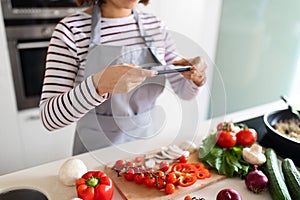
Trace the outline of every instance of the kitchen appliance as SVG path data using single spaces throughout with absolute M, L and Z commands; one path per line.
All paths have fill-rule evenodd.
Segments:
M 53 31 L 57 23 L 64 17 L 74 12 L 84 9 L 76 6 L 75 0 L 29 0 L 25 1 L 21 0 L 1 0 L 4 21 L 11 66 L 14 83 L 15 94 L 17 102 L 17 106 L 18 110 L 22 110 L 37 107 L 39 103 L 41 92 L 44 73 L 44 69 L 48 45 Z
M 32 19 L 41 18 L 45 19 L 54 18 L 61 18 L 74 12 L 79 9 L 76 4 L 76 0 L 21 0 L 1 0 L 4 18 L 7 19 Z
M 293 159 L 293 160 L 297 166 L 300 166 L 300 162 L 298 153 L 296 152 L 300 152 L 300 141 L 295 138 L 292 138 L 279 132 L 279 131 L 274 128 L 274 125 L 282 120 L 288 120 L 293 119 L 298 120 L 298 116 L 296 116 L 288 109 L 284 109 L 282 110 L 274 110 L 267 113 L 263 116 L 263 121 L 267 131 L 267 136 L 269 136 L 268 142 L 270 143 L 266 145 L 273 147 L 276 151 L 277 150 L 280 156 L 284 158 L 289 158 Z

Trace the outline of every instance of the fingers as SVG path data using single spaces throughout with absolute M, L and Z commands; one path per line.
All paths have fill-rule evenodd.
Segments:
M 137 78 L 140 77 L 153 77 L 157 75 L 157 71 L 153 70 L 141 69 L 143 68 L 136 66 L 138 65 L 130 64 L 123 64 L 121 65 L 126 66 L 132 69 L 128 69 L 128 73 L 137 77 Z
M 190 69 L 190 71 L 184 72 L 182 72 L 182 75 L 187 79 L 191 80 L 199 87 L 205 84 L 206 80 L 206 74 L 207 64 L 205 63 L 200 67 L 195 66 L 197 65 L 192 65 Z
M 205 59 L 201 59 L 200 56 L 196 56 L 198 57 L 195 57 L 187 60 L 193 65 L 197 65 L 203 60 Z
M 142 83 L 147 77 L 151 77 L 156 76 L 157 72 L 153 70 L 149 70 L 143 69 L 135 65 L 125 63 L 121 64 L 110 66 L 99 72 L 94 74 L 93 77 L 93 81 L 96 89 L 99 94 L 108 93 L 127 93 Z

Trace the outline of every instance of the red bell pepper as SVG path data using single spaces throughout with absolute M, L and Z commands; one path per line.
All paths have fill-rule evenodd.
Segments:
M 114 185 L 112 181 L 106 174 L 101 171 L 89 171 L 76 181 L 76 185 L 77 195 L 80 198 L 84 200 L 111 200 L 113 195 L 114 189 Z

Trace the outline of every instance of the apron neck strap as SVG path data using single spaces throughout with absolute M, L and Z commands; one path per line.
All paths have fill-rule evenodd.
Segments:
M 141 36 L 143 39 L 146 45 L 146 46 L 150 48 L 153 41 L 153 40 L 152 36 L 147 34 L 145 30 L 140 16 L 139 15 L 137 10 L 135 9 L 133 9 L 133 13 L 138 25 L 138 26 Z
M 96 45 L 100 44 L 101 32 L 101 13 L 100 8 L 98 4 L 94 4 L 93 7 L 92 13 L 91 36 L 90 47 L 92 47 Z
M 93 5 L 92 16 L 91 35 L 91 40 L 90 44 L 93 45 L 95 45 L 100 44 L 101 32 L 101 12 L 100 8 L 98 4 Z M 153 40 L 151 36 L 147 34 L 143 26 L 143 24 L 141 20 L 141 16 L 140 18 L 138 12 L 136 9 L 133 9 L 133 11 L 134 17 L 137 22 L 138 26 L 141 36 L 145 42 L 147 47 L 151 47 L 151 44 Z
M 90 48 L 100 44 L 101 34 L 101 12 L 99 4 L 95 4 L 93 5 L 92 16 L 91 35 Z M 150 50 L 155 59 L 158 63 L 161 63 L 157 57 L 157 53 L 156 51 L 152 46 L 153 39 L 151 35 L 147 34 L 143 26 L 143 24 L 140 16 L 139 15 L 137 10 L 135 9 L 133 9 L 133 11 L 134 17 L 137 22 L 140 33 L 146 45 Z

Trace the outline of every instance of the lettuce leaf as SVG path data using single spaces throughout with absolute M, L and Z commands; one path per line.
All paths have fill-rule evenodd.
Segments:
M 240 176 L 238 177 L 244 178 L 248 173 L 250 166 L 247 162 L 243 160 L 242 155 L 242 147 L 238 146 L 237 146 L 230 148 L 222 148 L 217 145 L 216 144 L 216 134 L 210 134 L 209 136 L 204 139 L 199 149 L 199 153 L 198 156 L 199 160 L 207 164 L 218 171 L 219 174 L 229 177 Z

